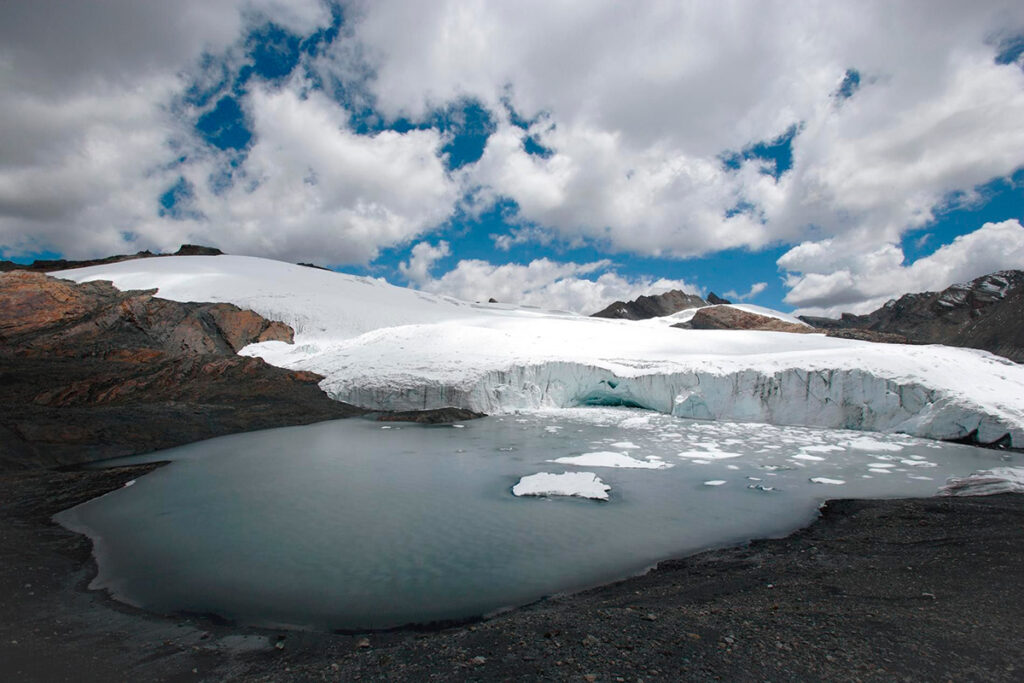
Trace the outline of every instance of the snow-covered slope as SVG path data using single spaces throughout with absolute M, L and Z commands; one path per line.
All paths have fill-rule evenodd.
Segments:
M 320 386 L 333 397 L 367 407 L 398 410 L 458 406 L 493 413 L 525 408 L 625 403 L 686 417 L 903 432 L 933 438 L 959 437 L 977 429 L 981 440 L 993 440 L 1009 433 L 1015 446 L 1024 445 L 1024 367 L 982 352 L 936 346 L 899 346 L 776 332 L 680 330 L 666 326 L 579 316 L 567 313 L 463 302 L 388 285 L 384 282 L 256 258 L 210 256 L 148 259 L 63 271 L 57 276 L 78 281 L 110 279 L 120 288 L 158 288 L 160 296 L 181 301 L 227 301 L 294 326 L 297 343 L 271 342 L 248 347 L 242 351 L 287 368 L 312 370 L 326 376 Z
M 807 323 L 792 315 L 773 309 L 751 304 L 721 304 L 721 305 L 755 314 L 773 318 L 798 325 L 810 327 Z M 689 322 L 702 307 L 696 307 L 682 310 L 672 314 L 648 319 L 641 321 L 636 321 L 637 324 L 648 325 L 672 325 L 685 322 Z

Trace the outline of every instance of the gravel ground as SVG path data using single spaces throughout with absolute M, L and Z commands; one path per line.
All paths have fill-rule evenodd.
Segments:
M 13 681 L 208 680 L 495 680 L 518 679 L 596 681 L 679 680 L 975 680 L 1016 681 L 1024 678 L 1024 641 L 1018 631 L 1024 620 L 1024 496 L 1012 494 L 975 498 L 829 502 L 818 522 L 784 539 L 761 541 L 664 563 L 646 575 L 575 595 L 559 596 L 476 623 L 429 631 L 409 629 L 362 634 L 268 631 L 225 624 L 213 617 L 147 614 L 86 588 L 95 571 L 88 540 L 49 522 L 55 512 L 114 489 L 149 470 L 151 466 L 96 471 L 35 471 L 0 475 L 0 678 Z

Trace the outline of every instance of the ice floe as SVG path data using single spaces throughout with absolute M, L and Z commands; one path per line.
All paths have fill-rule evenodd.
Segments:
M 511 489 L 514 496 L 556 496 L 579 497 L 600 500 L 608 500 L 610 486 L 601 481 L 594 472 L 569 472 L 559 474 L 543 472 L 522 477 Z
M 645 460 L 636 459 L 622 453 L 603 451 L 586 453 L 575 456 L 568 456 L 554 459 L 549 461 L 555 463 L 591 467 L 628 468 L 639 469 L 664 469 L 674 466 L 657 458 L 652 458 Z

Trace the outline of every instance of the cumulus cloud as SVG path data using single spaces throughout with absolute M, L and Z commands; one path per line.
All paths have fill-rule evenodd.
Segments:
M 1010 174 L 1024 163 L 1024 69 L 997 56 L 1002 44 L 1024 33 L 1024 4 L 1007 0 L 967 3 L 951 0 L 778 3 L 622 3 L 609 0 L 524 0 L 517 2 L 358 0 L 345 3 L 341 35 L 322 52 L 303 51 L 296 72 L 267 84 L 254 77 L 239 89 L 228 80 L 254 137 L 244 152 L 214 149 L 200 138 L 194 120 L 214 105 L 186 102 L 189 85 L 216 86 L 223 75 L 210 61 L 236 68 L 248 58 L 247 32 L 267 21 L 306 37 L 330 25 L 333 13 L 323 0 L 183 0 L 174 4 L 112 0 L 97 4 L 40 0 L 0 5 L 0 123 L 5 131 L 0 160 L 0 249 L 7 255 L 50 249 L 78 257 L 144 248 L 170 249 L 183 241 L 211 242 L 229 251 L 338 265 L 373 261 L 382 249 L 422 241 L 456 215 L 478 215 L 493 201 L 514 200 L 513 228 L 493 236 L 494 248 L 508 250 L 525 242 L 583 244 L 612 252 L 673 258 L 781 244 L 831 245 L 851 254 L 832 274 L 802 245 L 788 254 L 792 302 L 823 309 L 884 296 L 858 284 L 859 275 L 904 266 L 896 244 L 908 229 L 926 227 L 953 192 L 968 197 L 977 185 Z M 480 159 L 451 172 L 444 158 L 453 133 L 442 131 L 435 114 L 469 100 L 479 103 L 494 124 Z M 781 167 L 756 146 L 792 130 L 794 134 Z M 400 119 L 417 125 L 367 134 L 351 120 L 354 111 L 371 127 Z M 429 266 L 412 256 L 403 272 L 412 282 L 429 281 Z M 183 188 L 177 212 L 161 212 L 160 198 L 171 187 Z M 838 98 L 847 70 L 859 71 L 859 87 Z
M 300 35 L 328 24 L 332 16 L 325 2 L 265 0 L 167 3 L 112 2 L 86 8 L 82 3 L 7 3 L 0 12 L 0 110 L 6 139 L 0 171 L 0 248 L 8 255 L 51 249 L 73 257 L 101 255 L 144 248 L 172 249 L 182 242 L 209 243 L 235 253 L 340 264 L 370 262 L 382 247 L 402 244 L 446 221 L 462 192 L 443 164 L 441 132 L 431 129 L 358 135 L 350 129 L 349 112 L 298 76 L 271 88 L 254 80 L 238 98 L 254 140 L 244 153 L 206 146 L 189 118 L 203 113 L 180 103 L 203 54 L 227 53 L 234 60 L 247 26 L 269 20 Z M 161 211 L 161 198 L 172 187 L 184 188 L 175 212 Z
M 767 288 L 767 282 L 759 282 L 751 285 L 750 289 L 745 294 L 740 294 L 733 290 L 725 292 L 724 296 L 730 300 L 741 301 L 749 300 L 755 297 Z
M 869 251 L 862 251 L 834 240 L 802 243 L 785 254 L 778 260 L 779 267 L 787 271 L 787 286 L 791 288 L 784 301 L 798 307 L 799 314 L 836 316 L 842 312 L 863 313 L 876 309 L 888 300 L 909 292 L 934 291 L 999 270 L 1024 268 L 1024 228 L 1017 219 L 997 223 L 987 223 L 975 231 L 958 237 L 951 243 L 908 265 L 904 265 L 904 254 L 897 244 L 886 244 Z
M 435 246 L 425 242 L 420 242 L 412 248 L 409 260 L 399 264 L 399 270 L 408 281 L 415 285 L 423 285 L 428 283 L 430 279 L 430 271 L 437 261 L 451 254 L 449 243 L 442 240 Z
M 348 114 L 321 91 L 309 91 L 299 80 L 282 88 L 256 88 L 243 100 L 251 118 L 254 142 L 236 171 L 237 179 L 228 189 L 211 186 L 207 179 L 224 161 L 215 155 L 181 169 L 196 195 L 190 207 L 203 218 L 178 222 L 176 238 L 204 232 L 227 251 L 333 264 L 362 263 L 373 260 L 381 247 L 404 243 L 447 220 L 459 196 L 458 184 L 448 175 L 438 152 L 442 140 L 437 130 L 385 131 L 372 135 L 358 135 L 349 128 Z
M 427 291 L 472 301 L 485 301 L 492 297 L 502 303 L 513 303 L 590 314 L 600 310 L 616 300 L 630 300 L 642 295 L 658 294 L 675 288 L 696 294 L 698 289 L 685 281 L 661 278 L 657 279 L 646 277 L 629 278 L 618 274 L 609 259 L 586 263 L 558 262 L 544 258 L 534 260 L 527 264 L 512 263 L 497 265 L 481 260 L 462 260 L 451 270 L 436 279 L 420 282 L 421 288 Z
M 486 104 L 500 121 L 473 178 L 496 196 L 516 200 L 522 220 L 554 231 L 567 241 L 582 238 L 620 250 L 652 255 L 685 256 L 741 246 L 755 249 L 773 243 L 846 236 L 875 244 L 895 241 L 905 230 L 926 224 L 950 192 L 963 191 L 1016 170 L 1024 158 L 1024 74 L 1017 64 L 996 63 L 999 38 L 1024 30 L 1024 7 L 1013 2 L 963 3 L 958 2 L 738 3 L 728 12 L 719 5 L 649 4 L 642 10 L 612 2 L 422 3 L 384 0 L 356 3 L 351 30 L 374 74 L 368 85 L 383 113 L 422 119 L 438 103 L 469 96 Z M 780 178 L 762 172 L 772 163 L 752 157 L 729 170 L 720 156 L 778 136 L 798 124 L 792 147 L 792 168 Z M 505 102 L 533 124 L 527 132 L 553 153 L 546 157 L 526 153 L 523 133 L 505 114 Z M 848 68 L 860 72 L 860 89 L 842 102 L 835 96 Z

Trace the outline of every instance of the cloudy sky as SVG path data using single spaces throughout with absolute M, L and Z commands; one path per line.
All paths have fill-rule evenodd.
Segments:
M 5 258 L 90 257 L 201 242 L 235 253 L 315 263 L 468 299 L 495 299 L 592 312 L 615 300 L 678 287 L 809 313 L 871 310 L 901 292 L 937 289 L 1002 268 L 1024 268 L 1024 5 L 1018 1 L 784 2 L 381 0 L 334 3 L 323 0 L 11 0 L 0 5 L 0 251 Z

